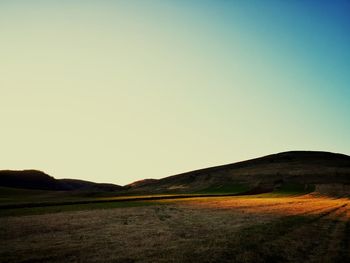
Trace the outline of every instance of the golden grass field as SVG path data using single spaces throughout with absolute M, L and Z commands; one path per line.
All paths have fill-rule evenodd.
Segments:
M 350 262 L 350 200 L 309 195 L 284 197 L 277 197 L 266 195 L 256 195 L 258 196 L 216 197 L 181 199 L 157 201 L 145 206 L 127 207 L 80 211 L 67 211 L 34 215 L 4 216 L 0 218 L 0 262 L 145 262 Z

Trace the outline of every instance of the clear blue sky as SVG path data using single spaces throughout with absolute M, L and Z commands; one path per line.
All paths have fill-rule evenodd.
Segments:
M 58 178 L 78 178 L 92 181 L 125 184 L 144 178 L 159 178 L 189 170 L 238 161 L 267 154 L 290 150 L 321 150 L 350 154 L 350 1 L 190 1 L 179 0 L 119 1 L 25 1 L 0 1 L 0 140 L 1 150 L 0 169 L 41 169 Z

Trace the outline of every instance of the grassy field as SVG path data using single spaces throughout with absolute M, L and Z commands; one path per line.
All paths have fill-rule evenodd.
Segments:
M 94 200 L 102 195 L 103 198 L 109 193 L 94 193 L 90 192 L 68 191 L 56 191 L 42 190 L 20 189 L 4 187 L 0 187 L 0 205 L 20 204 L 25 203 L 38 204 L 42 203 L 55 202 L 67 202 L 81 200 Z
M 172 194 L 149 194 L 145 195 L 135 194 L 120 194 L 112 192 L 97 192 L 75 191 L 55 191 L 35 190 L 0 187 L 0 217 L 12 215 L 24 215 L 48 213 L 67 211 L 76 211 L 94 209 L 101 209 L 111 207 L 120 207 L 146 205 L 152 204 L 150 201 L 167 199 L 182 198 L 190 198 L 198 196 L 206 197 L 207 196 L 213 196 L 236 195 L 244 191 L 244 187 L 230 186 L 228 187 L 221 187 L 199 192 L 183 194 L 184 193 Z
M 63 262 L 102 262 L 350 262 L 350 199 L 338 199 L 308 195 L 295 196 L 278 194 L 278 196 L 267 195 L 226 197 L 196 197 L 192 198 L 135 202 L 109 203 L 78 205 L 67 208 L 44 207 L 31 209 L 42 209 L 33 214 L 20 212 L 4 215 L 0 218 L 0 262 Z

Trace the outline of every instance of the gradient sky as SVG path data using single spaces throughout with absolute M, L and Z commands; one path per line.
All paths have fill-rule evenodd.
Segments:
M 99 182 L 126 184 L 142 178 L 159 178 L 190 170 L 228 163 L 288 150 L 321 150 L 350 154 L 350 1 L 259 1 L 152 0 L 98 1 L 31 1 L 1 0 L 0 7 L 0 169 L 40 169 L 57 178 L 77 178 Z

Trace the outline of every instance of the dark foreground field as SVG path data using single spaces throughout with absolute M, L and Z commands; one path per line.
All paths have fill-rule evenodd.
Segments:
M 24 215 L 20 213 L 11 216 L 4 214 L 0 217 L 0 262 L 173 262 L 350 262 L 350 199 L 336 199 L 307 195 L 296 197 L 280 197 L 264 195 L 241 197 L 217 197 L 182 199 L 119 204 L 113 208 L 112 204 L 95 204 L 94 210 L 76 211 L 68 211 L 73 209 L 52 210 L 53 208 L 43 208 L 39 211 L 31 210 L 37 215 Z M 77 210 L 85 209 L 80 206 Z

